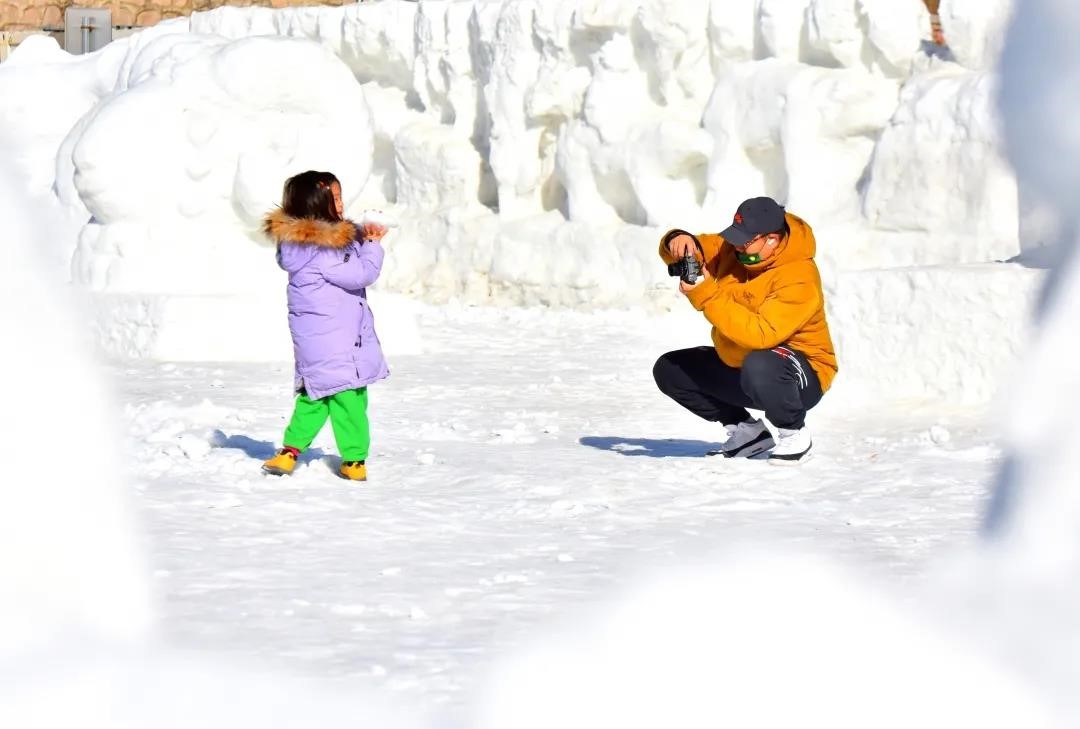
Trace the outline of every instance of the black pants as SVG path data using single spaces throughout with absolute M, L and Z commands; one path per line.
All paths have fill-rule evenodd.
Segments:
M 731 425 L 749 419 L 748 407 L 764 411 L 767 419 L 778 428 L 797 429 L 804 426 L 806 412 L 820 401 L 822 392 L 818 377 L 803 354 L 781 345 L 774 349 L 753 351 L 746 358 L 741 368 L 729 367 L 721 361 L 713 347 L 701 347 L 670 352 L 660 357 L 653 368 L 654 378 L 660 391 L 705 420 Z

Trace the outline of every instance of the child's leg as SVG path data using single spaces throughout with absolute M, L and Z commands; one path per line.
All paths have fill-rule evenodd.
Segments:
M 370 443 L 370 434 L 367 413 L 368 394 L 366 387 L 339 393 L 329 398 L 329 414 L 338 449 L 343 461 L 363 461 L 367 459 Z
M 312 400 L 304 392 L 297 396 L 293 415 L 290 422 L 285 431 L 283 445 L 302 451 L 307 449 L 324 425 L 330 412 L 328 402 L 329 398 L 324 398 L 320 400 Z

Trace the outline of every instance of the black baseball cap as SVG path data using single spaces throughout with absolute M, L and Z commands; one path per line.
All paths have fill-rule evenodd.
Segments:
M 733 224 L 719 234 L 727 241 L 735 247 L 742 247 L 758 236 L 776 232 L 782 230 L 786 221 L 784 208 L 771 198 L 767 197 L 758 197 L 747 200 L 740 204 L 735 215 Z

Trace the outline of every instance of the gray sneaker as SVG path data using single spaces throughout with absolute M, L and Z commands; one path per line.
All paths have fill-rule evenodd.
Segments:
M 762 420 L 753 419 L 734 426 L 728 426 L 729 437 L 717 452 L 727 458 L 748 458 L 765 452 L 773 448 L 775 444 L 773 437 Z

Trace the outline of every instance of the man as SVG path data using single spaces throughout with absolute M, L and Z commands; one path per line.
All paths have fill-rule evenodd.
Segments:
M 732 225 L 721 233 L 696 236 L 682 230 L 669 231 L 661 240 L 660 255 L 668 265 L 692 252 L 702 263 L 702 278 L 692 285 L 680 280 L 680 290 L 712 325 L 712 346 L 670 352 L 660 357 L 654 368 L 654 379 L 662 392 L 701 418 L 726 425 L 729 435 L 720 452 L 727 457 L 748 457 L 771 450 L 769 461 L 780 465 L 802 462 L 809 454 L 813 443 L 805 422 L 806 412 L 818 403 L 837 373 L 837 363 L 826 319 L 820 275 L 813 259 L 817 246 L 810 226 L 768 197 L 748 199 L 739 206 Z M 750 416 L 746 408 L 760 409 L 779 432 L 775 441 L 764 423 Z
M 939 16 L 940 0 L 923 0 L 926 7 L 930 15 L 931 22 L 932 40 L 935 45 L 942 46 L 947 45 Z

